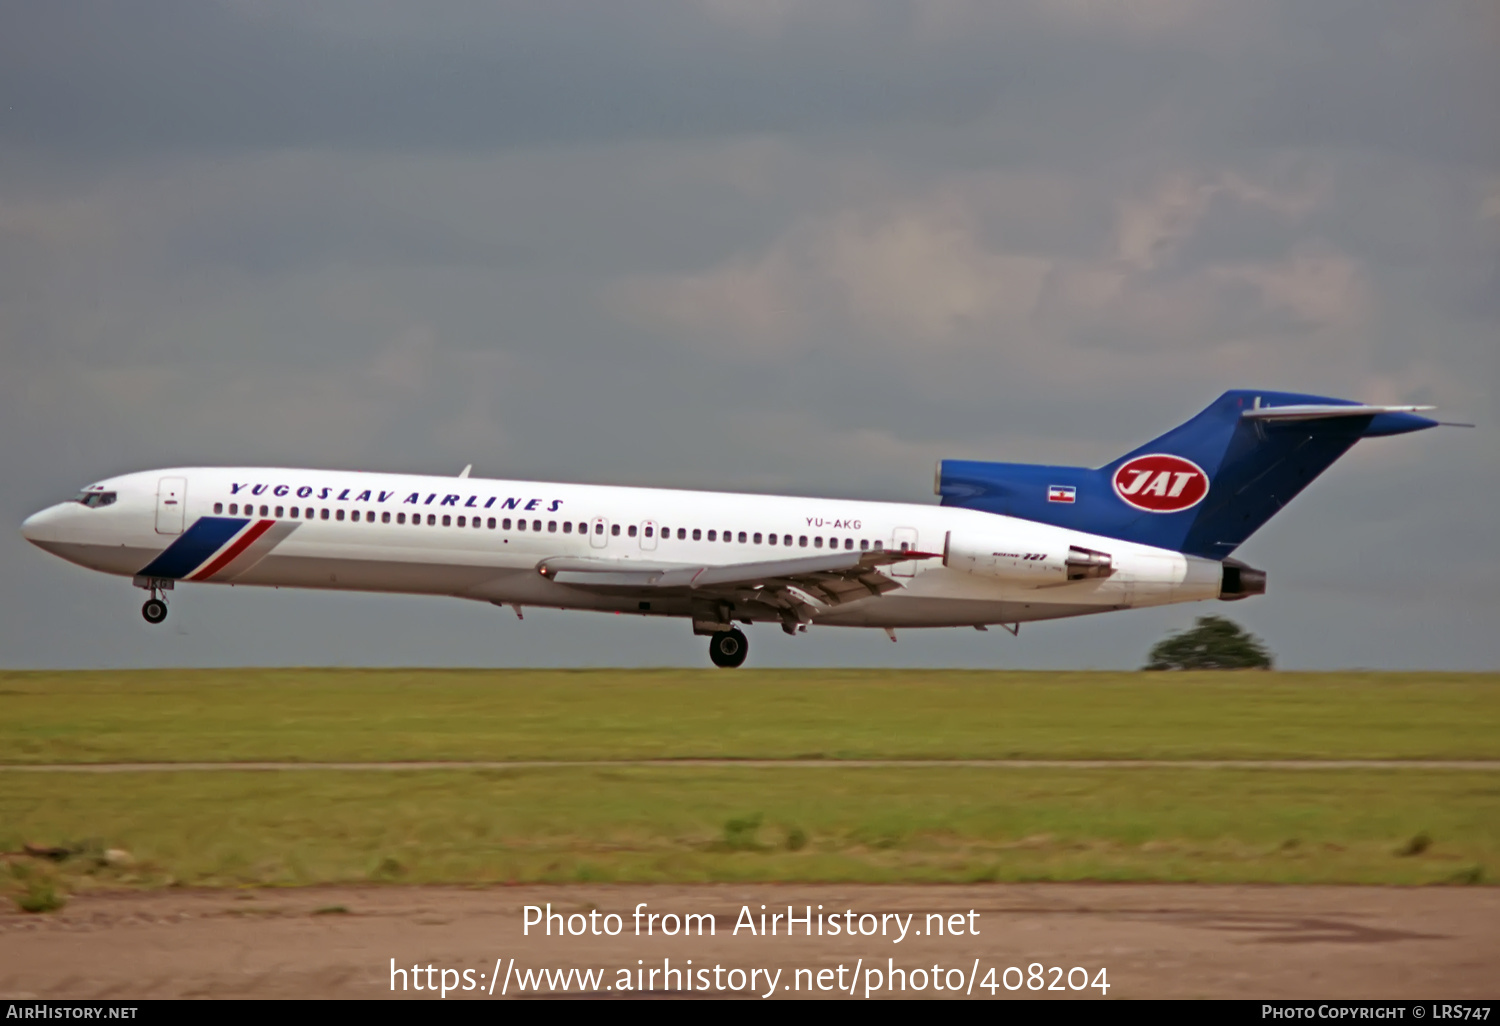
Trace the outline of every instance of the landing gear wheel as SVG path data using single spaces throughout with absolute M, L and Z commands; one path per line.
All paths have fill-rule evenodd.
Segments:
M 745 635 L 736 628 L 726 632 L 719 632 L 712 635 L 709 646 L 710 659 L 716 667 L 731 668 L 738 667 L 744 663 L 748 653 L 748 643 Z
M 165 602 L 157 598 L 150 598 L 142 605 L 142 615 L 148 623 L 158 624 L 164 621 L 168 611 Z

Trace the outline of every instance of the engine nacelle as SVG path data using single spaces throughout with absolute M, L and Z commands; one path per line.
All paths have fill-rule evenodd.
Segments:
M 1108 577 L 1115 571 L 1111 554 L 1072 545 L 1031 546 L 1008 544 L 996 538 L 950 536 L 944 555 L 944 566 L 979 576 L 1036 584 Z

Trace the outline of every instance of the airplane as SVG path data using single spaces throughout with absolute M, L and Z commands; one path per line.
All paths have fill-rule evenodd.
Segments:
M 1180 602 L 1243 599 L 1266 592 L 1266 573 L 1231 557 L 1234 550 L 1358 440 L 1428 429 L 1441 423 L 1419 415 L 1431 406 L 1377 405 L 1296 393 L 1232 389 L 1185 423 L 1100 468 L 942 460 L 936 470 L 937 505 L 472 478 L 468 467 L 457 477 L 260 467 L 181 467 L 126 474 L 100 482 L 25 519 L 21 532 L 32 544 L 83 567 L 128 578 L 149 594 L 141 613 L 153 625 L 167 617 L 166 595 L 183 582 L 445 595 L 512 607 L 519 618 L 527 606 L 687 619 L 719 668 L 743 665 L 749 644 L 739 625 L 770 621 L 794 636 L 814 625 L 896 629 L 1001 626 L 1017 634 L 1022 623 Z

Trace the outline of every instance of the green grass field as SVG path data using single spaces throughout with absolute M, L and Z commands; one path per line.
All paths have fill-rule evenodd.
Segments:
M 1493 882 L 1500 869 L 1500 773 L 1468 770 L 1074 769 L 927 767 L 578 767 L 453 770 L 67 774 L 0 772 L 0 847 L 14 852 L 25 842 L 75 847 L 80 853 L 59 864 L 11 858 L 12 892 L 46 877 L 62 887 L 287 885 L 346 882 L 827 880 L 831 881 L 1134 880 L 1423 884 Z M 1280 674 L 1177 675 L 823 671 L 696 672 L 386 671 L 282 670 L 0 674 L 0 760 L 11 763 L 254 760 L 345 761 L 681 758 L 1271 758 L 1500 759 L 1500 675 Z M 100 856 L 109 847 L 128 850 L 131 864 L 107 866 Z
M 1303 758 L 1500 759 L 1500 674 L 1018 673 L 943 671 L 396 671 L 286 670 L 0 673 L 0 762 L 509 760 L 669 758 Z

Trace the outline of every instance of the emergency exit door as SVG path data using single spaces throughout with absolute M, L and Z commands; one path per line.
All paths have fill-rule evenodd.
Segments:
M 893 532 L 891 548 L 896 551 L 913 551 L 917 549 L 918 533 L 916 529 L 905 527 L 898 527 Z M 906 560 L 892 565 L 890 571 L 893 576 L 910 577 L 915 576 L 918 560 Z

